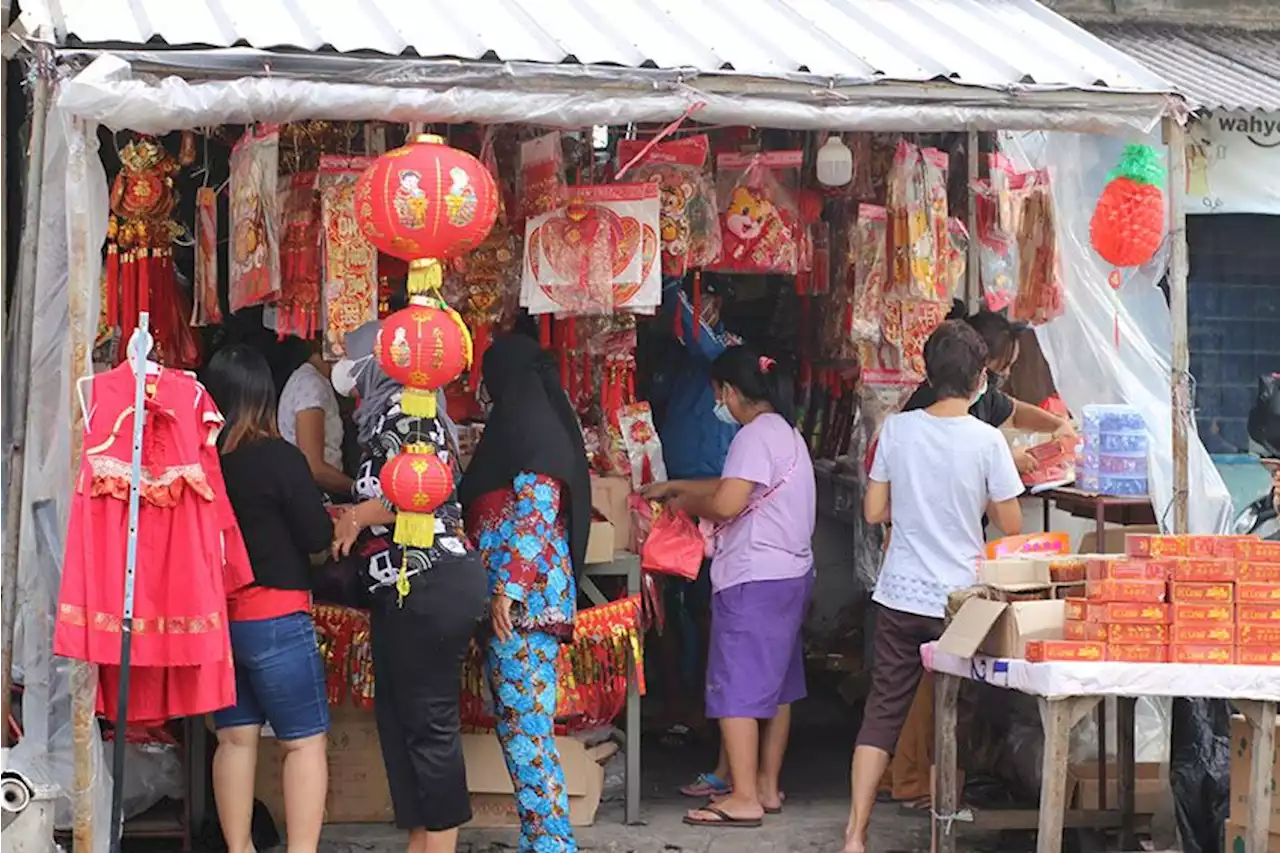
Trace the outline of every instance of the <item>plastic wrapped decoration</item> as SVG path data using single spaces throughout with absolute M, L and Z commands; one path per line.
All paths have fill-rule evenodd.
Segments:
M 945 290 L 945 248 L 948 238 L 946 185 L 949 155 L 936 149 L 920 149 L 905 141 L 899 141 L 887 183 L 886 202 L 890 223 L 892 258 L 890 293 L 902 299 L 944 301 L 949 298 Z
M 720 209 L 721 253 L 711 268 L 719 272 L 758 274 L 776 273 L 794 275 L 798 269 L 800 211 L 798 205 L 799 176 L 803 158 L 802 151 L 776 151 L 756 154 L 721 154 L 717 159 L 717 199 Z
M 853 244 L 852 252 L 854 259 L 853 314 L 851 320 L 851 334 L 854 342 L 878 342 L 881 338 L 883 308 L 888 277 L 887 236 L 888 221 L 886 208 L 863 203 L 858 210 L 858 218 L 854 228 L 850 229 L 850 237 Z
M 1165 170 L 1155 150 L 1148 145 L 1132 144 L 1125 147 L 1120 163 L 1107 175 L 1107 183 L 1096 204 L 1090 223 L 1090 239 L 1093 247 L 1103 259 L 1117 268 L 1112 270 L 1108 279 L 1115 302 L 1114 338 L 1117 349 L 1120 345 L 1119 306 L 1118 291 L 1122 282 L 1119 267 L 1139 267 L 1151 260 L 1162 243 L 1166 224 L 1163 187 Z
M 306 339 L 314 338 L 319 330 L 321 307 L 321 203 L 318 191 L 318 172 L 306 171 L 283 178 L 278 194 L 278 207 L 280 218 L 280 295 L 276 304 L 276 332 L 282 338 L 291 335 Z
M 648 402 L 639 402 L 623 406 L 619 414 L 619 426 L 627 456 L 633 489 L 638 489 L 651 483 L 665 481 L 667 476 L 661 444 L 650 407 Z
M 662 274 L 672 276 L 684 276 L 688 270 L 709 265 L 720 254 L 721 242 L 715 186 L 706 169 L 710 142 L 705 134 L 655 144 L 630 171 L 630 179 L 635 182 L 659 181 L 661 195 L 660 234 L 662 246 Z M 619 164 L 628 163 L 641 152 L 646 143 L 641 139 L 618 141 L 617 158 Z
M 217 214 L 216 194 L 212 187 L 203 186 L 196 191 L 196 207 L 195 250 L 192 326 L 220 325 L 223 321 L 218 291 Z
M 280 292 L 278 212 L 279 125 L 265 124 L 248 129 L 233 148 L 230 164 L 230 211 L 231 227 L 229 285 L 230 310 L 234 313 L 248 307 L 276 302 Z
M 378 319 L 378 253 L 362 233 L 356 214 L 354 191 L 359 176 L 373 162 L 371 158 L 325 155 L 321 157 L 318 181 L 321 209 L 324 281 L 322 291 L 323 313 L 323 351 L 325 359 L 336 360 L 345 355 L 345 335 L 366 323 Z
M 521 224 L 532 218 L 552 212 L 563 204 L 566 187 L 564 159 L 560 131 L 554 131 L 537 138 L 521 143 L 519 153 L 518 220 Z

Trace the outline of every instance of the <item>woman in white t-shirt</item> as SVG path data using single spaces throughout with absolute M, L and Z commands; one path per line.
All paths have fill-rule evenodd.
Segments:
M 308 359 L 292 373 L 280 395 L 278 411 L 278 426 L 280 435 L 303 452 L 317 485 L 331 496 L 350 497 L 353 480 L 343 471 L 343 426 L 336 396 L 331 381 L 332 365 L 323 359 L 318 342 L 312 342 Z

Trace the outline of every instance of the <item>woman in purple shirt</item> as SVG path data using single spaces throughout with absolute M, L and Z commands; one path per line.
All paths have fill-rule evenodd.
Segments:
M 816 514 L 816 486 L 807 447 L 794 426 L 792 377 L 772 359 L 742 346 L 726 350 L 711 366 L 718 419 L 742 425 L 731 444 L 720 479 L 674 481 L 650 486 L 645 495 L 668 501 L 715 525 L 717 533 L 711 570 L 713 597 L 706 694 L 707 717 L 719 720 L 732 792 L 706 807 L 689 812 L 684 821 L 691 825 L 759 827 L 765 814 L 780 812 L 783 803 L 778 781 L 789 732 L 791 703 L 805 697 L 801 630 L 814 580 L 811 544 Z

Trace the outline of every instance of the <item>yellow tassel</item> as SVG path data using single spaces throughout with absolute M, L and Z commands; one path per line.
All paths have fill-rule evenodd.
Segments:
M 438 292 L 442 284 L 442 268 L 439 260 L 432 258 L 412 260 L 409 265 L 409 273 L 407 278 L 406 287 L 407 294 L 411 296 Z
M 406 415 L 413 417 L 432 419 L 437 417 L 437 392 L 433 389 L 424 389 L 413 387 L 405 387 L 402 395 L 401 404 L 402 412 Z
M 402 555 L 402 561 L 395 584 L 397 595 L 397 607 L 402 606 L 404 598 L 410 593 L 410 584 L 407 572 L 407 554 Z
M 423 549 L 428 549 L 434 544 L 435 516 L 431 514 L 400 511 L 397 515 L 397 519 L 393 539 L 398 544 Z

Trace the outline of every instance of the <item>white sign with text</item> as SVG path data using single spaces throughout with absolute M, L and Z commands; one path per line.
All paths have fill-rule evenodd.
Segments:
M 1232 113 L 1222 112 L 1193 120 L 1187 130 L 1187 201 L 1187 214 L 1242 213 L 1280 215 L 1280 113 Z

